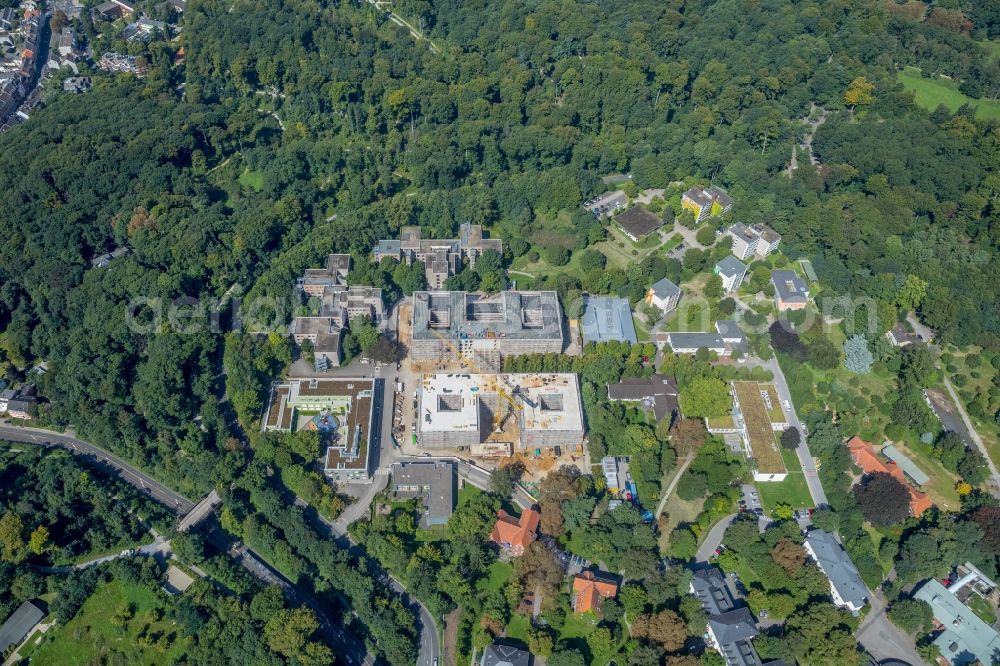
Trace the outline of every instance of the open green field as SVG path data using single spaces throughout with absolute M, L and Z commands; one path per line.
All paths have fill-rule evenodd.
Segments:
M 961 106 L 967 103 L 976 108 L 976 114 L 978 119 L 1000 119 L 1000 102 L 991 100 L 975 99 L 970 98 L 959 91 L 958 84 L 953 80 L 941 77 L 934 79 L 926 79 L 922 77 L 919 69 L 912 67 L 908 67 L 897 73 L 897 79 L 906 89 L 915 92 L 915 100 L 917 104 L 929 110 L 934 110 L 942 104 L 953 113 Z
M 258 192 L 262 190 L 264 185 L 264 176 L 262 172 L 251 170 L 248 168 L 242 172 L 238 179 L 239 183 L 246 188 Z
M 154 592 L 145 587 L 114 581 L 98 588 L 69 623 L 49 631 L 41 645 L 28 655 L 32 664 L 64 666 L 98 664 L 156 665 L 174 663 L 184 655 L 189 639 L 180 636 L 175 626 L 163 616 L 164 606 Z M 129 619 L 120 610 L 126 608 L 131 611 Z
M 760 482 L 756 484 L 765 512 L 770 513 L 778 503 L 786 503 L 794 509 L 813 506 L 812 499 L 797 457 L 794 451 L 790 451 L 780 448 L 781 455 L 789 474 L 782 482 Z
M 511 564 L 497 560 L 489 567 L 489 576 L 478 581 L 477 586 L 484 591 L 498 591 L 504 589 L 509 583 L 513 575 L 513 567 Z
M 527 644 L 530 628 L 531 630 L 531 621 L 524 613 L 516 612 L 511 615 L 511 619 L 505 628 L 505 636 L 508 638 L 521 641 Z

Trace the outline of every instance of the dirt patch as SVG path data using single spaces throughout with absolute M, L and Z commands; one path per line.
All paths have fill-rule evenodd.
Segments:
M 460 614 L 460 609 L 457 609 L 444 616 L 445 626 L 443 648 L 443 663 L 447 666 L 457 666 L 456 660 L 457 650 L 457 642 Z

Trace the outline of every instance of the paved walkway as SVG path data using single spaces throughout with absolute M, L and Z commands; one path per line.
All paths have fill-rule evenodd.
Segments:
M 948 391 L 971 438 L 985 459 L 989 469 L 991 478 L 987 480 L 991 493 L 996 496 L 1000 496 L 1000 472 L 992 458 L 982 439 L 974 427 L 958 395 L 946 374 L 942 374 L 945 386 Z
M 695 556 L 695 560 L 699 562 L 708 562 L 710 558 L 722 542 L 726 530 L 731 524 L 738 514 L 730 514 L 722 519 L 712 527 L 699 548 Z
M 855 633 L 855 637 L 868 653 L 880 661 L 887 659 L 901 659 L 915 666 L 925 663 L 916 652 L 914 640 L 907 634 L 903 632 L 888 619 L 886 612 L 886 604 L 881 596 L 881 592 L 869 593 L 869 602 L 871 606 L 868 614 Z
M 685 457 L 668 486 L 664 492 L 654 514 L 656 518 L 660 517 L 670 496 L 678 484 L 681 477 L 693 460 L 695 456 L 693 450 Z

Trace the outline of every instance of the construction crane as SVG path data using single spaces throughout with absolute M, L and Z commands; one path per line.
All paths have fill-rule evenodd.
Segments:
M 499 413 L 494 415 L 493 419 L 494 433 L 503 433 L 503 428 L 509 418 L 514 412 L 523 410 L 523 406 L 517 403 L 513 396 L 497 383 L 497 392 L 507 404 L 508 408 L 502 417 Z M 436 330 L 432 332 L 453 350 L 457 359 L 463 356 L 462 355 L 453 341 L 447 336 Z M 483 373 L 476 363 L 470 358 L 465 358 L 471 369 L 477 374 L 497 374 L 495 373 Z M 515 394 L 519 393 L 519 387 L 514 388 Z

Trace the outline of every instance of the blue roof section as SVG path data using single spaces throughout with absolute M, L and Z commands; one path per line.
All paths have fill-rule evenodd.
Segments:
M 628 300 L 623 298 L 600 296 L 586 296 L 583 315 L 581 318 L 582 332 L 584 343 L 591 342 L 624 341 L 634 344 L 638 343 Z
M 930 606 L 934 617 L 944 628 L 934 641 L 942 656 L 955 666 L 977 663 L 995 663 L 997 654 L 1000 650 L 1000 636 L 996 630 L 982 620 L 937 580 L 929 579 L 913 594 L 914 598 L 924 601 Z
M 929 476 L 925 473 L 911 460 L 892 444 L 888 444 L 882 448 L 882 454 L 897 464 L 900 469 L 918 485 L 925 485 L 929 480 Z

